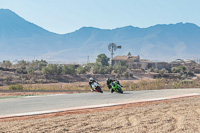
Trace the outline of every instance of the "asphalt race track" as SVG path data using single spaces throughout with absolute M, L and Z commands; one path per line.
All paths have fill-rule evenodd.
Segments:
M 73 109 L 82 108 L 95 107 L 110 106 L 112 105 L 128 103 L 140 101 L 145 101 L 158 100 L 171 98 L 175 98 L 180 96 L 195 95 L 200 95 L 200 89 L 196 88 L 198 89 L 173 89 L 159 90 L 137 91 L 124 91 L 124 94 L 106 92 L 102 93 L 83 93 L 63 94 L 51 95 L 31 96 L 14 98 L 10 98 L 0 99 L 0 118 L 8 117 L 13 116 L 28 115 L 46 113 L 55 112 Z

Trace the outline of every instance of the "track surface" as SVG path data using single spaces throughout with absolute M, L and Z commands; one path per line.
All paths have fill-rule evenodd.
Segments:
M 124 94 L 112 93 L 106 92 L 102 94 L 103 93 L 86 93 L 64 94 L 51 95 L 41 96 L 34 96 L 22 97 L 14 98 L 0 99 L 0 117 L 11 116 L 15 114 L 20 114 L 32 112 L 46 111 L 51 110 L 69 109 L 88 106 L 95 106 L 108 104 L 116 104 L 125 102 L 140 101 L 144 101 L 144 100 L 148 101 L 154 99 L 159 99 L 177 96 L 179 96 L 197 93 L 195 94 L 200 94 L 200 89 L 168 89 L 164 90 L 159 90 L 137 91 L 125 91 Z

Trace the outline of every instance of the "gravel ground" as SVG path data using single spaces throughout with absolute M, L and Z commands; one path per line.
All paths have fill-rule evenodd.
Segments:
M 81 133 L 84 132 L 99 132 L 104 133 L 111 132 L 122 133 L 120 132 L 149 133 L 160 133 L 165 132 L 181 133 L 185 132 L 192 133 L 196 133 L 200 132 L 200 96 L 194 96 L 196 97 L 191 97 L 176 99 L 159 101 L 131 104 L 120 106 L 109 107 L 103 108 L 82 110 L 65 112 L 43 115 L 22 117 L 5 119 L 0 119 L 0 132 L 63 132 Z

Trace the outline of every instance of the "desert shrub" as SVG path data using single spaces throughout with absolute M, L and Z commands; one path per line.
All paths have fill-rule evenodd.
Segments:
M 13 85 L 9 86 L 9 90 L 23 90 L 24 89 L 23 85 L 19 84 L 15 85 Z
M 100 63 L 95 63 L 93 67 L 93 73 L 96 74 L 110 74 L 112 70 L 112 67 L 111 66 L 107 66 L 103 65 Z
M 175 66 L 177 67 L 172 67 L 171 70 L 172 73 L 184 73 L 186 71 L 186 67 L 184 66 Z
M 36 70 L 32 67 L 28 67 L 26 70 L 28 74 L 33 74 L 35 71 Z
M 10 76 L 6 76 L 2 78 L 4 79 L 2 80 L 8 81 L 12 81 L 12 77 Z
M 127 78 L 129 77 L 129 73 L 128 72 L 124 72 L 122 75 Z
M 60 65 L 54 64 L 48 64 L 48 66 L 47 67 L 43 67 L 42 69 L 42 73 L 47 74 L 61 74 L 62 70 L 62 67 Z
M 38 83 L 46 83 L 48 81 L 45 79 L 36 79 L 35 82 Z
M 150 73 L 151 72 L 153 72 L 153 68 L 150 68 L 146 71 Z
M 2 64 L 3 67 L 5 68 L 9 68 L 13 65 L 12 64 L 9 60 L 4 60 Z
M 19 80 L 20 78 L 20 76 L 14 76 L 14 80 Z
M 181 80 L 179 81 L 173 82 L 173 87 L 176 88 L 198 88 L 199 87 L 199 83 L 195 81 L 191 80 Z
M 192 80 L 182 80 L 181 83 L 182 83 L 184 87 L 191 88 L 195 87 L 195 85 L 198 85 Z
M 156 67 L 155 69 L 154 67 L 153 72 L 158 73 L 159 73 L 159 71 Z
M 168 72 L 165 68 L 162 68 L 159 72 L 160 74 L 164 74 Z
M 186 73 L 190 76 L 194 76 L 195 75 L 194 72 L 190 71 L 189 71 Z
M 105 66 L 104 69 L 105 74 L 110 74 L 112 71 L 112 66 Z
M 151 69 L 150 67 L 147 71 L 147 72 L 151 72 L 158 73 L 160 72 L 157 68 L 153 67 Z
M 95 63 L 93 67 L 93 73 L 96 74 L 104 74 L 104 70 L 103 65 L 99 63 Z
M 32 61 L 32 63 L 31 63 L 34 67 L 35 68 L 37 69 L 35 70 L 42 70 L 42 68 L 47 66 L 49 64 L 44 60 L 39 60 L 41 61 L 35 60 L 37 61 Z
M 90 67 L 84 66 L 79 66 L 76 71 L 78 74 L 84 74 L 90 70 Z
M 22 74 L 27 74 L 27 72 L 26 67 L 19 67 L 21 68 L 17 68 L 16 71 L 17 73 Z
M 22 67 L 25 68 L 28 64 L 28 62 L 24 60 L 19 60 L 21 61 L 18 61 L 17 65 L 18 67 Z
M 126 65 L 122 65 L 120 61 L 119 63 L 116 63 L 113 67 L 114 72 L 118 74 L 123 74 L 121 73 L 126 72 L 127 68 L 127 66 Z
M 75 66 L 73 65 L 64 65 L 62 68 L 62 72 L 65 74 L 75 74 Z

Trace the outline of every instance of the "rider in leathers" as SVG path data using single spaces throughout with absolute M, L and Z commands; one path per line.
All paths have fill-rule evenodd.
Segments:
M 91 91 L 94 91 L 92 87 L 92 84 L 95 82 L 99 83 L 91 77 L 89 80 L 89 85 L 91 89 Z
M 117 80 L 113 80 L 108 78 L 106 79 L 107 83 L 107 86 L 110 90 L 112 94 L 114 91 L 112 88 L 112 85 L 110 85 L 114 82 L 115 82 L 121 86 L 123 85 L 120 85 L 119 81 Z

